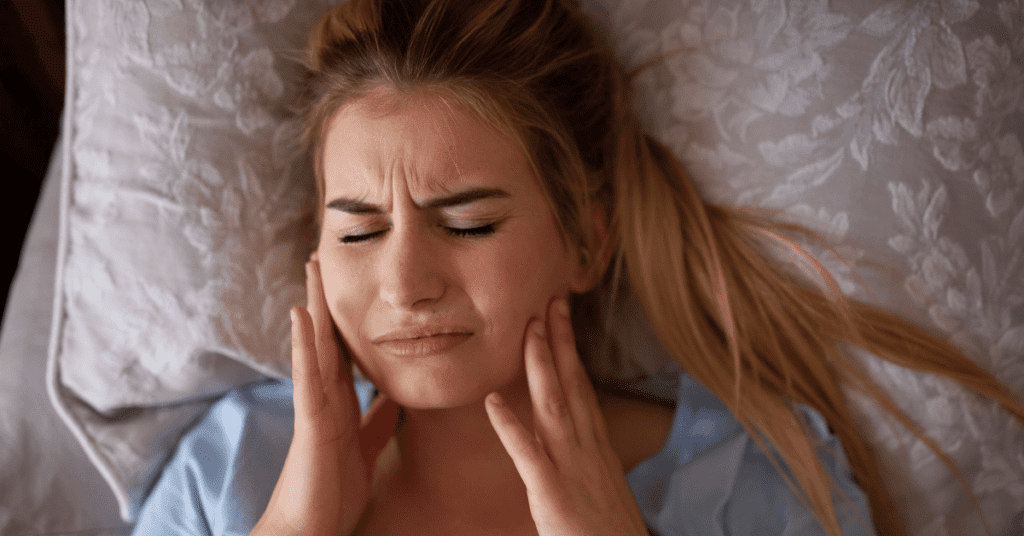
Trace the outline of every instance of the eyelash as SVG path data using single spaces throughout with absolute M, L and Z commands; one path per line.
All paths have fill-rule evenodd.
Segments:
M 444 228 L 446 232 L 453 236 L 464 238 L 486 236 L 494 233 L 495 229 L 495 224 L 489 224 L 471 228 L 456 228 L 446 227 Z
M 494 233 L 495 229 L 495 224 L 489 224 L 470 228 L 464 228 L 442 227 L 450 235 L 461 238 L 469 238 L 486 236 Z M 369 241 L 382 236 L 388 229 L 360 235 L 349 235 L 341 237 L 340 241 L 345 244 L 359 243 Z

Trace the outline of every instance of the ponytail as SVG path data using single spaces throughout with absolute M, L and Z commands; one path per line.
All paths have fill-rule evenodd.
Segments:
M 904 523 L 894 509 L 873 449 L 858 431 L 846 391 L 854 391 L 872 400 L 930 448 L 968 491 L 970 487 L 947 454 L 915 424 L 871 378 L 849 348 L 858 347 L 901 367 L 948 377 L 982 395 L 994 399 L 1024 424 L 1024 407 L 1008 389 L 957 349 L 913 324 L 880 309 L 846 298 L 825 268 L 787 236 L 796 233 L 815 236 L 795 226 L 777 223 L 753 211 L 705 204 L 679 162 L 664 146 L 635 127 L 621 136 L 616 173 L 630 180 L 614 180 L 616 201 L 611 224 L 630 283 L 662 344 L 687 372 L 721 399 L 831 536 L 841 536 L 832 498 L 838 486 L 829 478 L 816 453 L 817 444 L 796 403 L 818 410 L 839 437 L 857 482 L 869 499 L 876 532 L 887 535 L 905 535 Z M 818 280 L 819 289 L 787 272 L 769 247 L 773 245 L 802 260 Z

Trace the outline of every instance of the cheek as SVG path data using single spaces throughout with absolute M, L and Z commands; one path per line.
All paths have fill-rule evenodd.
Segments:
M 530 317 L 543 317 L 550 298 L 567 295 L 569 287 L 569 273 L 563 246 L 558 235 L 547 229 L 535 229 L 529 232 L 518 233 L 516 240 L 509 241 L 485 255 L 468 256 L 460 263 L 467 292 L 476 306 L 489 322 L 491 328 L 510 333 L 520 340 Z
M 319 257 L 325 297 L 332 318 L 348 345 L 352 343 L 362 320 L 355 312 L 368 310 L 365 306 L 366 298 L 364 290 L 370 288 L 369 284 L 363 281 L 363 277 L 357 267 L 344 262 L 341 257 L 321 248 L 319 252 Z

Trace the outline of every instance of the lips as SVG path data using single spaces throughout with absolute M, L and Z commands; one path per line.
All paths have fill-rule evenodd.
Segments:
M 472 336 L 472 332 L 463 328 L 449 327 L 424 326 L 418 327 L 405 328 L 389 332 L 372 340 L 373 344 L 385 352 L 398 356 L 423 356 L 448 352 L 465 342 Z
M 470 338 L 473 334 L 467 333 L 450 333 L 410 339 L 397 339 L 376 343 L 378 347 L 387 352 L 399 356 L 423 356 L 447 352 L 458 346 Z

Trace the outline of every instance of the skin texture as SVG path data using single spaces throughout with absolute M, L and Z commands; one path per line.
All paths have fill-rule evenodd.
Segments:
M 396 108 L 390 105 L 391 95 L 374 95 L 344 108 L 331 121 L 326 138 L 324 162 L 325 200 L 356 199 L 380 208 L 383 214 L 354 214 L 326 208 L 318 251 L 330 313 L 362 371 L 376 386 L 406 408 L 445 408 L 479 402 L 490 392 L 522 378 L 523 333 L 530 318 L 542 317 L 549 299 L 584 287 L 575 276 L 579 265 L 565 249 L 552 214 L 524 155 L 512 142 L 435 97 L 413 96 Z M 411 357 L 374 343 L 377 338 L 407 326 L 426 326 L 472 334 L 454 349 Z M 480 187 L 501 189 L 509 196 L 483 199 L 460 206 L 438 209 L 425 207 L 431 200 Z M 448 229 L 478 227 L 494 224 L 494 233 L 454 237 Z M 367 236 L 362 242 L 340 243 L 339 238 Z
M 296 307 L 293 352 L 296 415 L 295 436 L 272 499 L 254 534 L 545 534 L 632 535 L 646 533 L 616 452 L 610 447 L 600 406 L 576 352 L 564 297 L 592 286 L 578 260 L 564 245 L 549 205 L 521 150 L 513 142 L 437 96 L 419 94 L 396 100 L 388 91 L 380 91 L 344 107 L 331 119 L 324 146 L 325 205 L 320 243 L 307 270 L 309 307 Z M 384 396 L 361 422 L 350 378 L 345 372 L 343 347 Z M 378 456 L 395 426 L 396 402 L 404 407 L 405 419 L 379 460 Z M 469 202 L 452 203 L 453 197 L 471 191 L 489 194 Z

